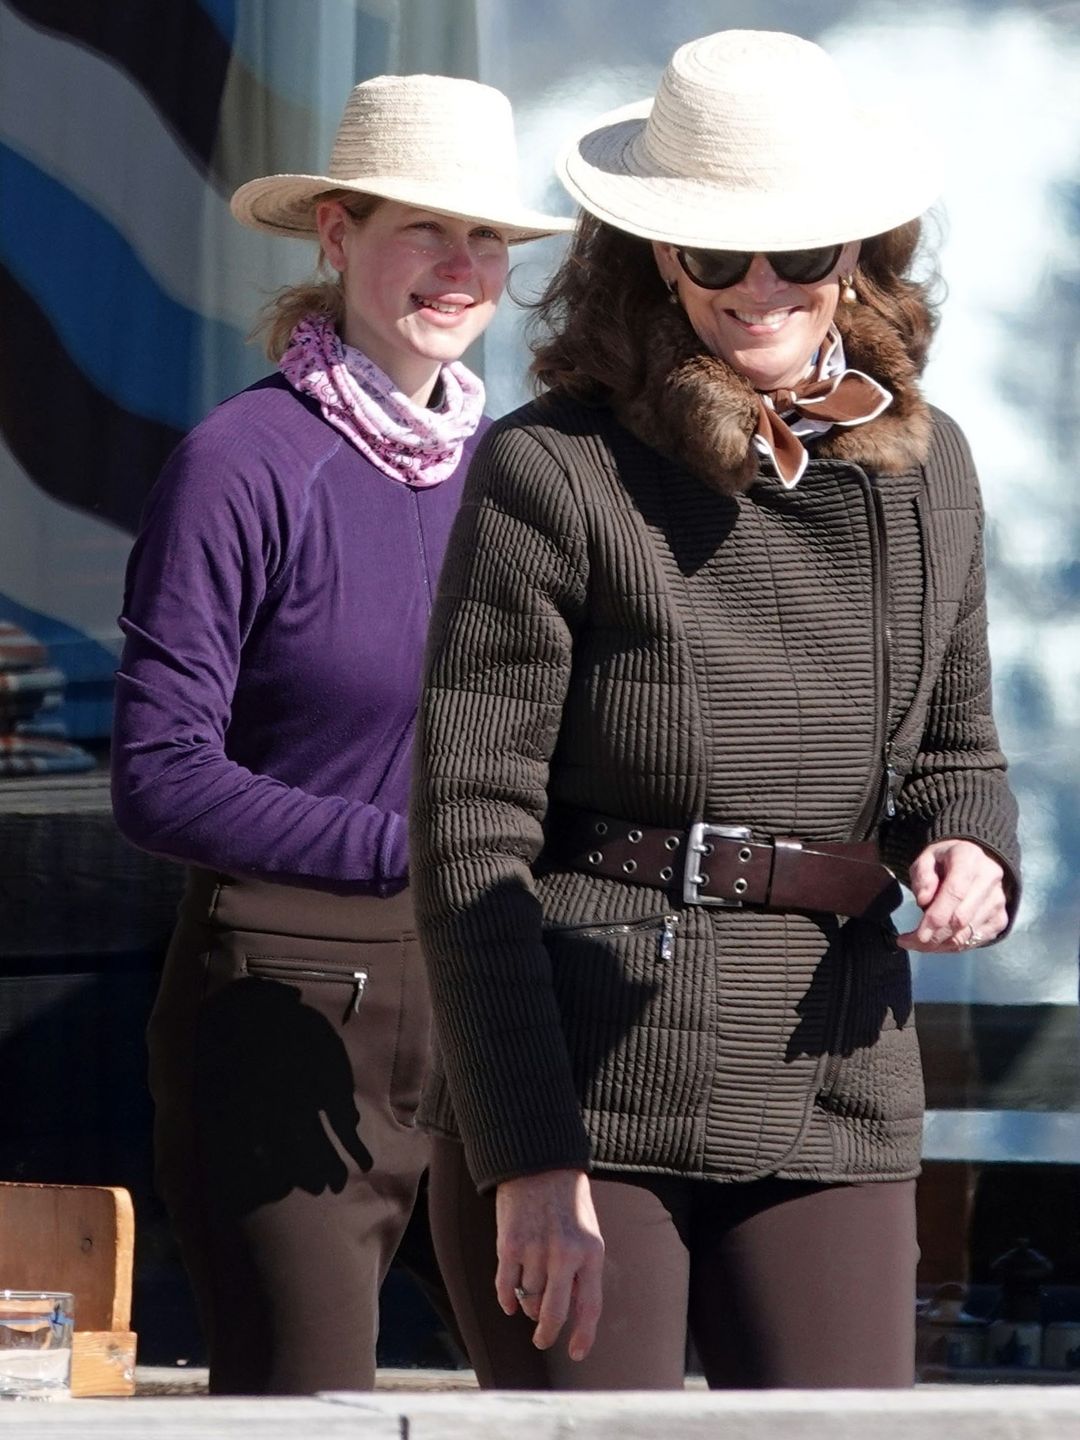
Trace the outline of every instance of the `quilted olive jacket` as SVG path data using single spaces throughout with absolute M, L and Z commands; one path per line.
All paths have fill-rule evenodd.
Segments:
M 647 824 L 684 827 L 698 818 L 821 840 L 861 839 L 876 830 L 898 875 L 929 841 L 955 835 L 977 840 L 1003 859 L 1014 895 L 1019 882 L 1014 808 L 990 711 L 979 490 L 966 445 L 953 422 L 924 406 L 908 359 L 872 316 L 847 321 L 847 360 L 890 386 L 895 402 L 877 421 L 824 437 L 796 490 L 757 470 L 750 388 L 720 361 L 700 354 L 679 316 L 658 313 L 649 377 L 638 399 L 619 413 L 550 395 L 495 424 L 477 454 L 448 553 L 429 641 L 428 680 L 418 737 L 412 830 L 414 884 L 436 1009 L 438 1051 L 421 1118 L 433 1130 L 463 1138 L 472 1175 L 482 1189 L 511 1176 L 564 1165 L 740 1180 L 762 1175 L 829 1180 L 904 1178 L 918 1171 L 923 1095 L 908 962 L 891 925 L 806 912 L 775 913 L 682 906 L 663 892 L 562 869 L 545 842 L 545 820 L 561 807 L 583 807 Z

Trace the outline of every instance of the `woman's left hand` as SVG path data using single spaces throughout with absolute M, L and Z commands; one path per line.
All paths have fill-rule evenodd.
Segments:
M 924 914 L 914 930 L 898 936 L 898 942 L 904 949 L 927 952 L 955 953 L 990 943 L 1007 927 L 1008 919 L 1003 865 L 977 843 L 960 839 L 948 839 L 928 845 L 910 866 L 910 887 Z

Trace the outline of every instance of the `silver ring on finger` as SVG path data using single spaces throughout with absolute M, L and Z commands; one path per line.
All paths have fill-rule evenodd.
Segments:
M 539 1298 L 543 1292 L 541 1291 L 530 1291 L 519 1285 L 514 1287 L 513 1293 L 516 1299 L 521 1302 L 527 1299 Z
M 962 941 L 964 948 L 974 948 L 981 945 L 983 937 L 979 931 L 973 925 L 969 924 L 967 928 L 968 932 L 967 940 Z

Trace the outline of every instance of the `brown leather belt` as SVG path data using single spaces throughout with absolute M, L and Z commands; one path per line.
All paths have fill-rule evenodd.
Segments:
M 679 896 L 685 904 L 738 908 L 749 905 L 774 910 L 818 911 L 853 916 L 887 916 L 902 899 L 894 874 L 882 863 L 876 842 L 816 842 L 785 835 L 753 840 L 749 827 L 698 822 L 685 830 L 641 825 L 593 812 L 561 812 L 551 830 L 550 856 L 563 866 L 631 883 L 666 889 Z

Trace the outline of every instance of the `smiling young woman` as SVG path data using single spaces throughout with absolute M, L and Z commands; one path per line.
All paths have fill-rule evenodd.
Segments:
M 416 404 L 427 404 L 442 364 L 456 360 L 490 323 L 505 283 L 508 266 L 508 245 L 503 229 L 466 218 L 439 215 L 386 199 L 360 217 L 340 199 L 323 199 L 315 209 L 322 251 L 329 264 L 342 275 L 343 305 L 342 338 L 381 367 Z
M 256 228 L 320 241 L 322 274 L 274 298 L 261 325 L 278 372 L 221 405 L 179 447 L 152 493 L 130 564 L 121 625 L 127 637 L 117 679 L 112 785 L 117 822 L 134 843 L 188 865 L 189 881 L 149 1030 L 158 1186 L 178 1231 L 206 1329 L 213 1392 L 257 1394 L 368 1387 L 373 1383 L 379 1287 L 398 1248 L 437 1303 L 442 1293 L 418 1199 L 429 1148 L 413 1119 L 428 1060 L 430 1010 L 408 888 L 409 844 L 404 815 L 429 607 L 471 453 L 485 426 L 482 386 L 460 357 L 491 320 L 506 278 L 508 245 L 566 226 L 519 203 L 511 108 L 499 91 L 464 80 L 411 75 L 367 80 L 350 94 L 327 175 L 276 175 L 250 181 L 232 197 L 235 216 Z

